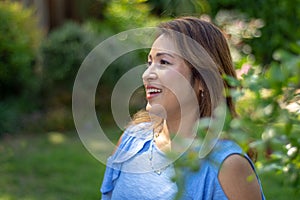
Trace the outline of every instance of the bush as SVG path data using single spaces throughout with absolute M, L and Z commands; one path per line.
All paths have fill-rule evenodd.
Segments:
M 21 120 L 23 113 L 30 111 L 38 105 L 36 101 L 37 94 L 39 90 L 40 81 L 36 62 L 36 57 L 38 48 L 42 35 L 37 26 L 37 19 L 34 17 L 32 9 L 24 9 L 20 3 L 12 3 L 8 1 L 0 1 L 0 84 L 0 136 L 4 133 L 11 133 L 16 132 L 22 128 Z
M 54 31 L 50 33 L 47 39 L 43 41 L 40 49 L 43 67 L 44 80 L 47 87 L 48 88 L 55 85 L 60 86 L 64 85 L 71 86 L 73 83 L 77 72 L 80 66 L 84 59 L 87 55 L 97 43 L 94 35 L 90 32 L 81 27 L 80 25 L 73 22 L 67 22 L 61 27 Z
M 71 110 L 72 87 L 78 70 L 80 68 L 81 64 L 90 51 L 96 46 L 97 42 L 96 35 L 91 31 L 77 23 L 69 21 L 68 22 L 49 33 L 48 37 L 43 41 L 40 47 L 40 55 L 42 67 L 43 81 L 41 97 L 42 95 L 43 101 L 41 116 L 38 123 L 30 121 L 27 123 L 28 127 L 27 128 L 31 130 L 36 130 L 40 129 L 43 131 L 48 131 L 57 130 L 62 131 L 73 130 L 74 128 Z
M 32 91 L 38 88 L 36 71 L 35 67 L 36 54 L 39 44 L 42 35 L 37 26 L 37 21 L 33 14 L 33 10 L 23 8 L 21 4 L 17 3 L 12 3 L 5 1 L 1 1 L 0 4 L 0 77 L 0 101 L 10 97 L 24 95 L 24 93 L 30 93 L 32 96 Z

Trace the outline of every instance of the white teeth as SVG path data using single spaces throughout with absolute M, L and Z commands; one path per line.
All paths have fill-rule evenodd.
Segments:
M 148 91 L 146 92 L 151 93 L 159 93 L 163 90 L 159 89 L 151 88 L 146 90 Z

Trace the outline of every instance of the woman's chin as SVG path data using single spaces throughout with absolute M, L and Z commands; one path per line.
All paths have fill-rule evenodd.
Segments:
M 162 105 L 158 104 L 150 104 L 148 101 L 146 108 L 147 112 L 148 111 L 151 118 L 154 117 L 156 118 L 157 117 L 161 118 L 166 119 L 166 117 L 167 117 L 165 108 Z

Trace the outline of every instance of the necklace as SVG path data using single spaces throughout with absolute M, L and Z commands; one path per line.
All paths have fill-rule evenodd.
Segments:
M 168 168 L 169 165 L 165 166 L 165 167 L 158 169 L 153 166 L 153 149 L 155 148 L 154 146 L 156 142 L 156 139 L 159 137 L 160 133 L 155 133 L 153 130 L 152 142 L 151 140 L 150 150 L 150 154 L 149 159 L 151 168 L 156 174 L 161 175 L 161 174 L 164 170 Z

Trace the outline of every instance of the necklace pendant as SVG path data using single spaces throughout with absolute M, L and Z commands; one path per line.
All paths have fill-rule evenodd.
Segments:
M 162 172 L 159 170 L 155 170 L 154 172 L 159 175 L 161 175 Z

